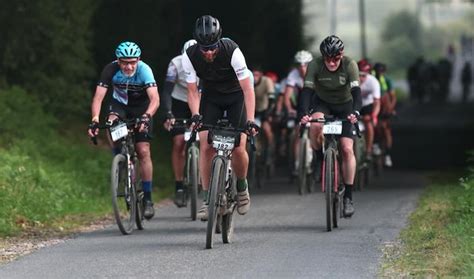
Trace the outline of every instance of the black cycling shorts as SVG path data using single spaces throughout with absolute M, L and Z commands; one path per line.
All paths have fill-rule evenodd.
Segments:
M 233 93 L 224 93 L 213 91 L 206 91 L 202 93 L 200 104 L 200 113 L 203 117 L 203 124 L 216 125 L 218 120 L 223 118 L 225 110 L 227 113 L 227 118 L 234 128 L 245 128 L 246 122 L 246 109 L 245 107 L 243 91 L 241 90 Z
M 191 118 L 192 115 L 187 102 L 185 102 L 172 98 L 172 112 L 175 118 L 187 119 Z M 177 135 L 181 135 L 185 133 L 185 128 L 172 128 L 170 132 L 173 137 Z
M 343 119 L 347 119 L 347 116 L 353 113 L 353 104 L 352 100 L 348 102 L 341 104 L 332 104 L 325 102 L 318 97 L 314 93 L 312 104 L 312 111 L 313 113 L 317 112 L 321 112 L 325 115 L 331 115 L 337 118 Z M 341 137 L 354 138 L 355 130 L 354 125 L 347 121 L 348 122 L 343 122 L 342 134 Z
M 146 111 L 150 102 L 145 102 L 139 105 L 135 106 L 128 106 L 123 104 L 112 98 L 108 106 L 108 114 L 118 115 L 121 119 L 125 120 L 129 119 L 140 118 Z M 135 143 L 142 142 L 150 142 L 150 136 L 152 135 L 153 127 L 153 118 L 151 118 L 149 128 L 148 133 L 140 132 L 136 131 L 135 136 Z
M 369 104 L 371 105 L 363 106 L 361 109 L 360 113 L 362 116 L 367 115 L 371 116 L 371 115 L 373 111 L 373 104 Z

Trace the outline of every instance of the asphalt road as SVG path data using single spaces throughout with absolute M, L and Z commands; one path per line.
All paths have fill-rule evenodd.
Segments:
M 371 189 L 353 194 L 357 213 L 350 219 L 340 220 L 340 227 L 331 232 L 325 232 L 324 197 L 320 192 L 299 197 L 295 186 L 289 184 L 287 177 L 275 177 L 265 190 L 252 194 L 252 207 L 248 215 L 235 217 L 236 226 L 233 244 L 223 244 L 219 236 L 212 250 L 205 250 L 206 223 L 199 221 L 192 222 L 189 217 L 189 209 L 177 209 L 171 204 L 160 207 L 154 219 L 147 223 L 145 231 L 136 231 L 131 236 L 122 236 L 115 225 L 103 230 L 82 234 L 63 243 L 45 248 L 0 267 L 0 278 L 372 278 L 377 277 L 384 243 L 394 241 L 402 228 L 406 225 L 408 215 L 413 210 L 424 183 L 420 173 L 402 171 L 386 171 L 382 177 L 374 180 Z

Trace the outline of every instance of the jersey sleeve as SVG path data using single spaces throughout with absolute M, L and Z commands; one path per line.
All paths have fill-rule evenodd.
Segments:
M 185 73 L 186 81 L 188 83 L 197 83 L 197 75 L 193 65 L 192 64 L 186 52 L 185 51 L 182 57 L 182 63 L 183 69 Z
M 109 88 L 111 85 L 112 87 L 112 79 L 114 75 L 119 69 L 118 64 L 113 62 L 105 66 L 101 73 L 99 81 L 98 80 L 97 85 L 102 87 Z
M 150 66 L 144 63 L 142 63 L 142 66 L 140 74 L 145 85 L 145 88 L 152 87 L 157 87 L 157 84 L 154 77 L 153 72 Z
M 289 86 L 293 87 L 297 87 L 298 83 L 299 75 L 298 71 L 295 69 L 293 69 L 289 74 L 287 78 L 287 80 L 286 85 Z
M 313 61 L 309 63 L 307 70 L 306 76 L 304 82 L 304 87 L 306 87 L 311 89 L 315 89 L 315 83 L 316 67 L 314 61 Z
M 350 85 L 350 88 L 360 86 L 359 77 L 359 72 L 357 64 L 354 60 L 351 60 L 348 66 L 348 77 Z
M 243 54 L 239 48 L 236 48 L 233 52 L 231 60 L 231 64 L 233 68 L 238 79 L 238 80 L 242 80 L 247 78 L 250 76 L 247 67 L 244 55 Z
M 168 65 L 166 77 L 165 81 L 176 83 L 176 82 L 178 78 L 178 70 L 176 66 L 173 62 L 174 61 L 170 61 L 169 65 Z
M 375 99 L 380 99 L 381 97 L 381 89 L 379 81 L 373 76 L 372 77 L 372 84 L 373 95 Z

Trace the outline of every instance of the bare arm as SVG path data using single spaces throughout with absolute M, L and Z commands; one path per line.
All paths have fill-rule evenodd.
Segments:
M 99 122 L 99 118 L 102 102 L 106 94 L 108 89 L 106 87 L 98 86 L 97 85 L 94 95 L 91 106 L 91 110 L 92 120 L 94 122 Z
M 286 107 L 288 112 L 293 112 L 295 111 L 292 106 L 291 102 L 291 98 L 293 94 L 294 90 L 293 87 L 289 86 L 287 86 L 285 87 L 284 96 L 284 101 L 285 107 Z
M 255 115 L 255 94 L 253 85 L 251 82 L 250 77 L 238 81 L 243 91 L 244 97 L 244 101 L 246 109 L 247 117 L 247 121 L 254 121 Z
M 199 114 L 200 98 L 200 94 L 198 90 L 197 83 L 193 82 L 194 83 L 187 83 L 188 95 L 188 105 L 190 109 L 192 115 L 194 115 Z
M 146 92 L 149 98 L 150 102 L 147 109 L 145 113 L 150 114 L 148 115 L 153 116 L 156 112 L 160 104 L 160 100 L 158 90 L 156 86 L 152 87 L 148 87 L 146 90 Z

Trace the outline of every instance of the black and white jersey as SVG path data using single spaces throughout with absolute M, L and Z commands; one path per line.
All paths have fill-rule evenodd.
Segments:
M 217 54 L 213 62 L 207 62 L 205 61 L 198 45 L 194 45 L 188 48 L 184 54 L 182 60 L 183 66 L 186 76 L 186 82 L 191 83 L 197 82 L 198 76 L 204 92 L 209 91 L 228 93 L 236 92 L 242 90 L 238 81 L 249 77 L 249 73 L 244 56 L 236 43 L 230 39 L 226 38 L 222 38 L 218 43 L 219 44 Z

